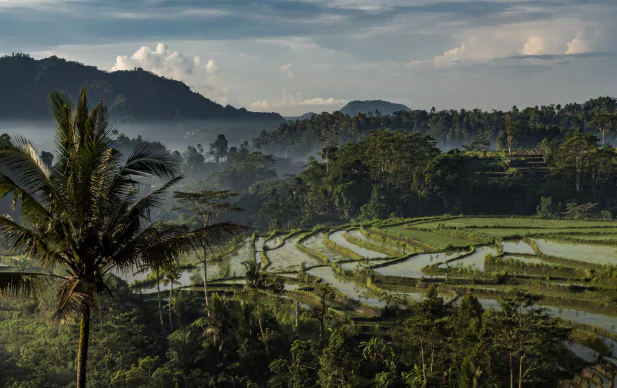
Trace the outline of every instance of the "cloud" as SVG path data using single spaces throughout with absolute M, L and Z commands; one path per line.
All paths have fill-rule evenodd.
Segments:
M 336 99 L 331 97 L 329 98 L 317 98 L 309 99 L 297 102 L 298 105 L 338 105 L 347 103 L 348 101 L 340 99 Z
M 566 54 L 579 54 L 589 52 L 589 43 L 585 40 L 582 38 L 580 33 L 578 33 L 575 38 L 567 43 L 567 49 Z
M 217 70 L 217 66 L 211 58 L 206 65 L 202 65 L 200 56 L 189 56 L 177 51 L 172 51 L 164 43 L 158 43 L 153 51 L 144 45 L 131 56 L 117 56 L 115 63 L 110 71 L 129 70 L 136 68 L 142 68 L 161 76 L 178 80 L 184 81 L 193 74 L 199 71 L 204 71 L 208 73 L 213 73 Z
M 288 77 L 293 78 L 292 64 L 288 64 L 280 66 L 280 71 L 288 75 Z
M 213 59 L 209 59 L 208 63 L 206 64 L 205 69 L 207 73 L 211 74 L 215 73 L 218 68 Z
M 299 112 L 303 111 L 300 109 L 308 110 L 312 107 L 325 110 L 334 110 L 341 107 L 349 101 L 342 99 L 337 99 L 332 97 L 326 98 L 319 97 L 315 98 L 303 99 L 297 98 L 303 96 L 303 93 L 287 94 L 283 89 L 282 94 L 282 98 L 280 101 L 272 102 L 265 100 L 260 100 L 252 102 L 249 106 L 250 109 L 259 111 L 276 110 L 288 110 L 295 107 L 294 111 Z

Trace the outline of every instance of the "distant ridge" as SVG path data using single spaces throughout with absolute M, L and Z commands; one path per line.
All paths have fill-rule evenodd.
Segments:
M 105 72 L 94 67 L 52 56 L 48 58 L 37 60 L 25 54 L 15 54 L 0 58 L 0 120 L 22 120 L 52 119 L 48 102 L 48 95 L 51 91 L 58 90 L 77 96 L 82 85 L 88 84 L 88 95 L 91 105 L 101 100 L 106 102 L 110 116 L 113 120 L 132 121 L 175 120 L 243 120 L 273 128 L 285 121 L 278 113 L 262 113 L 250 112 L 243 108 L 238 109 L 228 105 L 224 107 L 192 90 L 182 82 L 161 77 L 142 69 L 127 71 Z
M 363 101 L 358 100 L 350 102 L 339 111 L 353 117 L 360 113 L 367 114 L 366 113 L 379 111 L 381 115 L 389 115 L 397 111 L 411 111 L 411 109 L 404 105 L 381 100 L 367 100 Z
M 287 117 L 283 117 L 288 121 L 301 120 L 310 119 L 313 115 L 317 115 L 318 114 L 313 112 L 309 112 L 305 114 L 300 116 Z

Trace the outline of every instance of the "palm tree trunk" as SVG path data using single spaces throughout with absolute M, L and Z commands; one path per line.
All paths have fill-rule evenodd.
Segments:
M 169 314 L 170 332 L 173 332 L 172 313 L 172 309 L 173 289 L 173 280 L 172 278 L 170 285 L 171 285 L 170 289 L 168 305 Z
M 162 303 L 160 291 L 160 276 L 159 269 L 157 266 L 156 270 L 157 280 L 157 290 L 158 306 L 159 310 L 160 322 L 164 330 L 164 324 L 162 308 Z
M 85 388 L 86 384 L 86 376 L 87 356 L 89 340 L 90 326 L 90 314 L 91 316 L 90 308 L 86 307 L 84 314 L 80 320 L 80 332 L 78 353 L 77 368 L 77 388 Z
M 209 305 L 208 295 L 207 274 L 206 247 L 204 244 L 204 253 L 203 262 L 204 272 L 203 276 L 204 286 L 204 290 L 206 309 L 207 309 Z

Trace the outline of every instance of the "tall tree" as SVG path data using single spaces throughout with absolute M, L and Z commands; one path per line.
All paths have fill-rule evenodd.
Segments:
M 601 137 L 601 145 L 604 145 L 605 141 L 605 134 L 613 128 L 617 123 L 617 115 L 615 114 L 602 113 L 595 116 L 593 120 L 591 121 L 591 125 L 596 127 L 600 133 Z
M 215 158 L 216 163 L 220 163 L 222 160 L 226 158 L 229 151 L 228 142 L 224 134 L 219 134 L 214 142 L 209 144 L 209 150 L 208 154 Z
M 227 190 L 219 191 L 212 191 L 204 190 L 200 192 L 174 192 L 173 197 L 179 205 L 178 209 L 188 210 L 200 217 L 203 223 L 203 228 L 206 229 L 213 226 L 216 219 L 223 213 L 243 210 L 226 201 L 238 194 Z M 203 249 L 203 257 L 201 261 L 203 265 L 203 274 L 205 301 L 206 309 L 208 305 L 207 270 L 207 246 L 204 242 Z M 237 233 L 242 232 L 245 228 L 237 226 Z
M 107 290 L 106 281 L 112 270 L 127 271 L 134 268 L 172 263 L 183 253 L 202 248 L 204 243 L 211 245 L 219 244 L 234 236 L 238 227 L 225 223 L 209 229 L 202 228 L 191 232 L 184 226 L 153 222 L 150 217 L 151 210 L 161 204 L 164 193 L 180 179 L 178 168 L 164 147 L 159 144 L 142 143 L 126 158 L 112 147 L 106 109 L 101 102 L 90 112 L 84 86 L 76 106 L 60 92 L 50 94 L 51 109 L 57 124 L 56 141 L 57 167 L 52 173 L 39 157 L 31 142 L 20 136 L 12 136 L 9 141 L 0 142 L 0 198 L 12 194 L 20 206 L 22 217 L 21 224 L 7 215 L 0 216 L 0 239 L 13 251 L 25 253 L 33 260 L 50 269 L 62 269 L 63 276 L 40 273 L 0 272 L 0 295 L 30 295 L 40 287 L 51 284 L 58 288 L 59 299 L 54 319 L 63 319 L 75 316 L 80 318 L 80 328 L 77 367 L 77 388 L 86 387 L 86 370 L 92 310 L 99 295 Z M 139 179 L 163 178 L 167 181 L 159 188 L 140 198 L 137 190 Z

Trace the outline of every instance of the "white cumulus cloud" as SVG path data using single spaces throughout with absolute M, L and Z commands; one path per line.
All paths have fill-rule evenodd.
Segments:
M 288 64 L 280 66 L 280 70 L 281 72 L 287 74 L 291 79 L 293 76 L 292 64 Z
M 164 43 L 158 43 L 154 50 L 144 46 L 139 49 L 131 56 L 117 56 L 115 63 L 110 71 L 131 70 L 135 68 L 142 68 L 161 76 L 183 81 L 191 75 L 199 71 L 210 73 L 216 72 L 217 66 L 211 58 L 204 66 L 200 57 L 186 55 L 178 51 L 172 51 Z
M 580 33 L 578 33 L 575 38 L 567 43 L 567 50 L 564 54 L 578 54 L 585 53 L 590 51 L 589 47 L 589 43 L 582 37 Z

